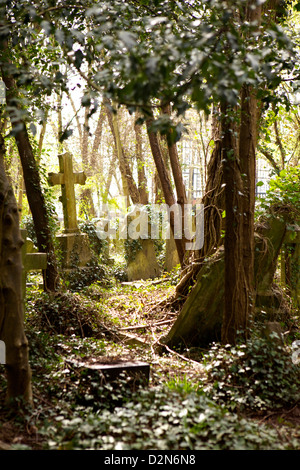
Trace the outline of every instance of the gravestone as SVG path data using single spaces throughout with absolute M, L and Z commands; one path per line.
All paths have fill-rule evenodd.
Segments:
M 281 282 L 283 286 L 287 286 L 290 290 L 291 295 L 297 307 L 300 307 L 300 225 L 298 224 L 288 225 L 281 253 Z M 288 269 L 289 275 L 289 279 L 286 278 L 286 273 Z
M 24 243 L 22 247 L 22 262 L 23 266 L 22 281 L 22 291 L 23 301 L 25 300 L 26 290 L 26 285 L 27 273 L 30 271 L 38 271 L 43 270 L 47 268 L 47 254 L 39 252 L 34 246 L 33 242 L 27 238 L 27 230 L 23 229 L 21 231 L 21 235 L 23 239 Z
M 127 261 L 127 271 L 128 281 L 152 279 L 160 276 L 161 270 L 157 260 L 154 242 L 151 238 L 147 238 L 149 231 L 149 226 L 147 214 L 143 209 L 137 208 L 128 213 L 125 219 L 127 226 L 127 239 L 126 243 Z
M 76 370 L 78 374 L 81 370 L 84 374 L 85 383 L 89 378 L 92 382 L 100 378 L 100 385 L 110 384 L 119 387 L 119 381 L 126 378 L 127 386 L 131 391 L 136 391 L 139 386 L 147 387 L 149 383 L 150 371 L 150 365 L 145 362 L 135 360 L 131 361 L 107 357 L 105 358 L 94 358 L 87 360 L 67 360 L 68 365 Z
M 128 263 L 127 267 L 127 271 L 128 281 L 142 280 L 153 279 L 159 277 L 161 273 L 161 270 L 158 264 L 154 245 L 153 240 L 141 239 L 139 241 L 140 245 L 140 249 L 136 252 L 134 258 Z
M 63 206 L 64 226 L 63 232 L 57 236 L 62 255 L 62 268 L 66 271 L 76 268 L 86 267 L 92 258 L 92 253 L 89 245 L 88 236 L 79 230 L 77 221 L 75 187 L 75 184 L 79 184 L 84 185 L 86 180 L 86 175 L 82 172 L 75 173 L 73 170 L 73 162 L 72 155 L 68 152 L 58 156 L 59 160 L 59 165 L 60 171 L 57 173 L 48 173 L 48 181 L 51 186 L 57 185 L 61 185 L 61 201 Z
M 166 252 L 165 259 L 164 268 L 167 272 L 171 272 L 174 268 L 180 264 L 180 262 L 175 242 L 173 235 L 170 235 L 170 237 L 166 239 Z

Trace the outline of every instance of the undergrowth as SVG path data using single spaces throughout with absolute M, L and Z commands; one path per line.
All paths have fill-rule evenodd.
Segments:
M 300 366 L 292 361 L 289 347 L 280 345 L 274 340 L 254 336 L 246 343 L 233 347 L 214 344 L 198 356 L 199 368 L 195 368 L 188 358 L 165 353 L 159 356 L 153 349 L 127 346 L 118 340 L 115 321 L 109 316 L 107 306 L 112 303 L 109 293 L 95 286 L 81 294 L 68 292 L 52 295 L 28 296 L 26 314 L 26 333 L 30 346 L 30 357 L 35 405 L 18 417 L 18 426 L 28 429 L 37 429 L 36 439 L 26 439 L 11 448 L 78 450 L 91 449 L 114 450 L 265 450 L 293 450 L 299 448 L 300 440 L 299 422 L 294 428 L 289 419 L 282 418 L 283 412 L 298 408 L 300 385 Z M 124 375 L 115 383 L 103 382 L 101 377 L 73 367 L 73 360 L 87 360 L 91 358 L 137 359 L 150 363 L 150 381 L 148 385 L 136 386 L 133 390 L 129 385 L 129 378 Z M 11 411 L 3 406 L 0 418 L 0 442 L 1 438 L 1 423 L 11 419 Z M 262 416 L 276 415 L 276 423 L 261 422 Z M 4 387 L 4 376 L 0 373 L 0 382 Z M 127 294 L 130 287 L 123 287 Z

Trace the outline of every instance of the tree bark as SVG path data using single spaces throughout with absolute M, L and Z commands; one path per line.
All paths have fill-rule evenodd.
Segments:
M 145 205 L 148 204 L 147 182 L 145 173 L 143 153 L 142 152 L 142 139 L 141 126 L 135 122 L 134 128 L 135 132 L 136 140 L 136 155 L 138 170 L 138 188 L 140 196 L 140 202 Z
M 59 276 L 49 220 L 45 199 L 42 191 L 40 177 L 36 162 L 25 124 L 20 118 L 14 116 L 14 101 L 18 94 L 13 77 L 6 73 L 2 67 L 2 77 L 7 89 L 7 102 L 10 107 L 10 118 L 15 131 L 15 138 L 22 166 L 25 185 L 28 201 L 32 215 L 37 239 L 38 248 L 40 252 L 47 253 L 47 269 L 43 272 L 44 278 L 44 289 L 50 291 L 54 291 L 58 289 L 59 285 Z
M 168 175 L 167 169 L 162 156 L 159 143 L 158 141 L 157 134 L 153 132 L 152 127 L 153 118 L 147 118 L 146 123 L 149 141 L 153 157 L 161 185 L 166 204 L 171 208 L 176 202 L 173 192 L 171 182 Z M 172 233 L 174 237 L 175 242 L 181 267 L 185 267 L 185 244 L 183 238 L 176 238 L 175 233 L 175 226 L 174 213 L 170 210 L 170 224 Z
M 247 301 L 248 307 L 246 307 L 249 321 L 253 318 L 255 301 L 254 280 L 254 224 L 255 202 L 256 159 L 257 131 L 257 102 L 253 90 L 248 86 L 244 86 L 241 95 L 241 122 L 239 136 L 239 158 L 242 177 L 243 178 L 242 205 L 241 211 L 243 215 L 242 238 L 242 255 L 247 295 Z
M 222 154 L 225 188 L 225 199 L 226 223 L 224 243 L 225 273 L 224 274 L 225 291 L 224 300 L 224 317 L 222 325 L 222 342 L 226 344 L 235 344 L 237 337 L 237 332 L 240 331 L 246 336 L 248 326 L 247 289 L 245 278 L 242 248 L 243 240 L 243 233 L 242 229 L 243 219 L 242 212 L 243 206 L 241 198 L 242 190 L 241 173 L 238 162 L 235 143 L 233 139 L 233 131 L 230 116 L 234 111 L 226 103 L 221 104 L 223 140 L 222 149 Z
M 119 131 L 119 127 L 117 115 L 113 114 L 109 106 L 106 106 L 108 120 L 112 135 L 114 139 L 118 157 L 120 170 L 122 178 L 123 186 L 125 190 L 125 195 L 129 195 L 131 199 L 133 204 L 140 204 L 140 197 L 139 192 L 134 180 L 127 156 L 125 154 L 122 144 Z
M 6 350 L 7 398 L 7 400 L 13 399 L 17 397 L 21 397 L 28 402 L 32 402 L 31 375 L 31 371 L 28 356 L 28 342 L 24 332 L 24 318 L 22 291 L 22 264 L 21 249 L 24 242 L 21 236 L 19 226 L 19 213 L 13 190 L 9 183 L 5 173 L 4 164 L 4 158 L 5 150 L 3 137 L 0 134 L 0 239 L 1 246 L 0 251 L 0 340 L 5 342 Z
M 224 281 L 225 268 L 224 247 L 220 247 L 217 252 L 201 265 L 195 284 L 182 307 L 177 319 L 165 338 L 160 342 L 177 350 L 181 348 L 185 349 L 193 347 L 208 347 L 212 342 L 221 342 L 223 325 L 227 319 L 223 312 L 226 307 L 224 300 L 226 287 Z M 287 231 L 287 225 L 290 221 L 288 209 L 280 209 L 272 210 L 256 225 L 255 248 L 255 275 L 256 283 L 255 288 L 259 296 L 269 290 L 274 278 L 279 253 Z M 235 322 L 229 322 L 231 326 Z

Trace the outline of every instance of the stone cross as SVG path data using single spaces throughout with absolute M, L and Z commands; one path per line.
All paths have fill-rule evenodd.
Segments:
M 21 235 L 24 241 L 22 248 L 23 277 L 22 282 L 23 300 L 25 300 L 26 286 L 26 279 L 28 271 L 35 271 L 42 270 L 47 268 L 47 254 L 38 252 L 34 247 L 32 241 L 27 238 L 27 230 L 21 230 Z
M 64 223 L 64 232 L 69 233 L 80 232 L 77 223 L 75 189 L 75 184 L 79 184 L 84 185 L 86 180 L 86 176 L 84 172 L 74 173 L 73 170 L 73 166 L 72 155 L 69 153 L 58 155 L 60 171 L 59 173 L 48 173 L 48 181 L 51 186 L 57 185 L 61 185 L 62 196 L 61 199 L 63 205 Z

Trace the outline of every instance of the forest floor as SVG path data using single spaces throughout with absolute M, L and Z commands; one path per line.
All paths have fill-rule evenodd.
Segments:
M 163 384 L 172 393 L 181 395 L 176 409 L 176 395 L 171 397 L 175 408 L 169 411 L 165 395 L 148 397 L 157 408 L 156 419 L 161 419 L 161 430 L 154 429 L 149 432 L 149 448 L 153 448 L 153 440 L 157 438 L 161 449 L 199 449 L 199 435 L 203 430 L 199 422 L 188 425 L 188 419 L 183 430 L 177 426 L 175 441 L 169 444 L 173 418 L 175 424 L 182 410 L 181 402 L 196 393 L 199 400 L 206 399 L 206 393 L 212 400 L 206 407 L 204 413 L 216 403 L 215 415 L 206 431 L 204 448 L 213 449 L 300 449 L 300 406 L 298 398 L 288 400 L 276 406 L 247 406 L 232 410 L 232 402 L 245 399 L 233 397 L 224 416 L 224 403 L 219 404 L 221 385 L 216 396 L 211 395 L 215 385 L 207 373 L 207 351 L 192 349 L 180 353 L 167 349 L 162 352 L 158 346 L 176 319 L 178 312 L 171 300 L 175 289 L 174 283 L 168 277 L 157 280 L 131 283 L 115 283 L 105 286 L 96 283 L 78 292 L 66 292 L 49 296 L 34 288 L 28 288 L 26 306 L 26 332 L 30 347 L 30 360 L 33 376 L 33 406 L 24 407 L 17 403 L 17 409 L 5 406 L 5 382 L 4 369 L 0 370 L 0 450 L 19 449 L 31 450 L 52 449 L 111 448 L 118 442 L 118 448 L 147 448 L 144 442 L 140 443 L 141 436 L 131 430 L 125 440 L 125 444 L 121 444 L 117 430 L 111 432 L 109 439 L 105 430 L 100 445 L 98 441 L 99 429 L 105 425 L 101 422 L 92 425 L 91 416 L 99 416 L 99 408 L 113 414 L 115 409 L 122 420 L 119 396 L 112 405 L 114 391 L 110 388 L 108 400 L 104 403 L 89 386 L 80 395 L 79 390 L 87 386 L 87 379 L 70 372 L 70 359 L 80 359 L 87 363 L 101 361 L 143 361 L 150 365 L 150 379 L 147 388 L 149 395 Z M 193 401 L 191 406 L 195 408 L 195 414 L 202 415 L 201 406 Z M 123 388 L 120 393 L 126 397 L 126 409 L 128 414 L 130 399 Z M 269 438 L 260 434 L 261 426 L 272 434 Z M 145 415 L 139 414 L 135 419 L 149 419 L 149 410 Z M 247 428 L 250 437 L 238 443 Z M 220 416 L 224 417 L 224 429 L 220 430 Z M 136 399 L 140 407 L 146 407 L 146 395 L 143 403 Z M 123 418 L 127 423 L 124 429 L 130 428 L 128 416 Z M 284 387 L 278 377 L 278 388 Z M 216 349 L 217 358 L 220 364 L 220 353 Z M 78 429 L 82 425 L 80 437 Z M 233 415 L 237 420 L 233 424 Z M 211 435 L 211 444 L 207 443 Z

